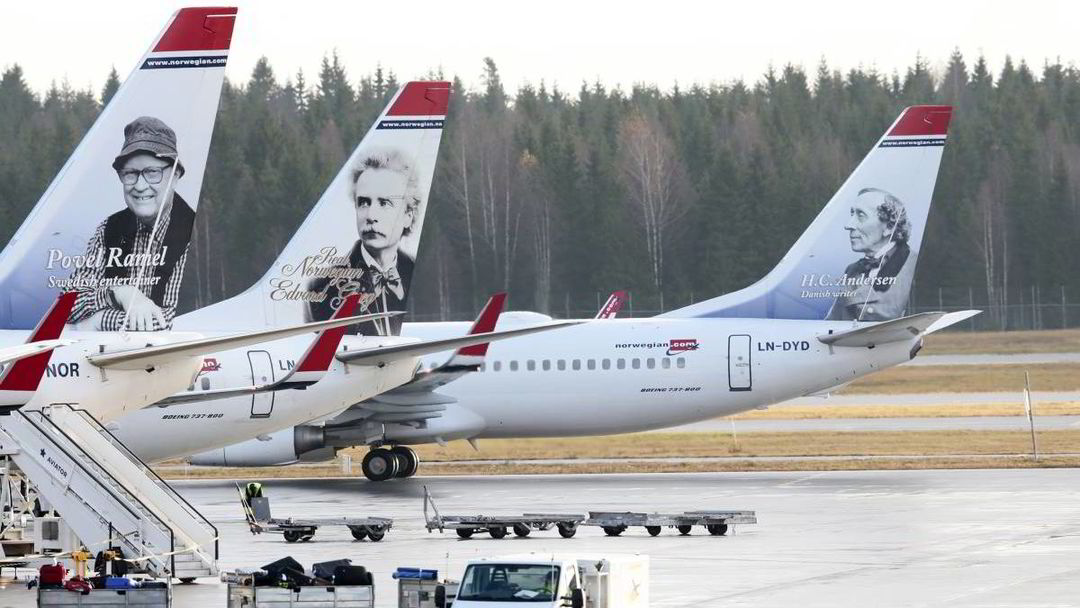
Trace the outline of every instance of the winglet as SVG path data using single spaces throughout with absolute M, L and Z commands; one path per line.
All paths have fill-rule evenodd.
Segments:
M 595 317 L 597 319 L 610 319 L 615 318 L 627 300 L 627 292 L 623 290 L 615 290 L 609 297 L 605 303 L 600 309 Z
M 58 339 L 62 332 L 66 321 L 74 305 L 77 294 L 73 292 L 65 292 L 60 295 L 30 335 L 27 344 L 45 342 L 52 342 L 52 348 L 25 357 L 8 366 L 0 376 L 0 400 L 5 405 L 26 404 L 37 389 L 51 356 L 52 349 L 62 344 Z M 9 391 L 20 393 L 13 395 Z
M 491 296 L 475 321 L 467 335 L 493 332 L 505 303 L 507 295 L 504 291 Z M 455 353 L 454 358 L 461 357 L 485 357 L 490 342 L 461 348 Z
M 334 360 L 334 356 L 341 341 L 347 330 L 347 325 L 320 331 L 314 341 L 295 366 L 279 384 L 279 388 L 304 388 L 319 381 L 326 373 Z M 341 319 L 352 316 L 359 303 L 360 294 L 348 295 L 332 318 Z

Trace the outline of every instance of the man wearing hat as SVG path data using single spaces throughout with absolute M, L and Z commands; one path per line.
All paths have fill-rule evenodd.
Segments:
M 69 322 L 88 322 L 93 329 L 108 331 L 126 329 L 138 331 L 157 331 L 171 328 L 195 215 L 194 211 L 174 190 L 175 182 L 183 176 L 184 169 L 178 158 L 176 134 L 163 121 L 153 117 L 139 117 L 125 127 L 123 148 L 112 164 L 121 185 L 126 208 L 111 215 L 98 225 L 87 246 L 87 263 L 72 274 L 73 284 L 78 294 Z

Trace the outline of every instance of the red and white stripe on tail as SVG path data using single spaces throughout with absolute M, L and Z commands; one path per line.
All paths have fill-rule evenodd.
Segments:
M 46 370 L 53 349 L 64 344 L 59 338 L 76 299 L 76 292 L 65 292 L 60 295 L 32 332 L 25 346 L 15 347 L 0 352 L 0 359 L 6 359 L 14 362 L 7 365 L 0 374 L 0 406 L 21 406 L 28 402 L 34 395 Z M 9 357 L 3 354 L 7 351 L 11 351 Z
M 504 291 L 491 296 L 474 323 L 467 335 L 473 335 L 493 332 L 504 306 L 507 295 Z M 460 348 L 443 367 L 474 366 L 480 365 L 483 361 L 490 343 L 484 343 Z
M 615 318 L 627 300 L 627 292 L 623 290 L 617 290 L 612 293 L 604 304 L 599 310 L 594 319 L 611 319 Z

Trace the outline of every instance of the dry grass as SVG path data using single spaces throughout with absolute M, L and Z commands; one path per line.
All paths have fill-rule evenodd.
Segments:
M 901 431 L 893 432 L 825 432 L 741 433 L 737 445 L 727 433 L 652 433 L 586 438 L 492 440 L 481 441 L 481 451 L 474 451 L 465 441 L 452 442 L 445 447 L 424 445 L 417 448 L 423 462 L 452 462 L 452 465 L 422 464 L 421 474 L 444 474 L 613 472 L 800 470 L 829 470 L 906 468 L 1001 467 L 1028 466 L 1021 458 L 1000 458 L 1002 454 L 1026 455 L 1030 448 L 1028 433 L 1020 431 Z M 324 465 L 265 468 L 215 468 L 166 466 L 159 470 L 169 478 L 253 478 L 341 476 L 340 463 L 328 463 Z M 1080 430 L 1050 430 L 1037 433 L 1041 452 L 1046 455 L 1038 466 L 1080 466 Z M 550 464 L 522 462 L 527 460 L 606 458 L 652 458 L 728 457 L 721 461 L 698 463 L 584 463 Z M 778 457 L 848 456 L 848 459 L 826 460 L 753 461 L 759 456 Z M 353 456 L 355 476 L 363 449 L 346 450 Z M 486 464 L 469 460 L 518 461 L 514 463 Z M 986 456 L 982 458 L 956 458 L 957 454 Z M 865 460 L 861 456 L 883 456 L 892 458 Z
M 876 405 L 869 403 L 865 405 L 813 405 L 775 406 L 766 410 L 755 410 L 732 416 L 737 420 L 795 420 L 818 419 L 885 418 L 927 418 L 995 416 L 1019 416 L 1025 413 L 1022 402 L 1018 399 L 1015 404 L 1003 403 L 969 403 L 963 404 L 943 403 L 920 405 Z M 1036 415 L 1080 415 L 1080 402 L 1038 402 L 1034 404 Z
M 972 332 L 956 331 L 935 333 L 926 338 L 923 354 L 972 354 L 985 353 L 1008 354 L 1062 352 L 1080 352 L 1080 329 L 995 332 Z
M 1016 364 L 925 366 L 904 366 L 889 368 L 862 378 L 841 390 L 837 394 L 902 394 L 952 392 L 1018 392 L 1024 388 L 1024 372 L 1030 372 L 1032 390 L 1045 391 L 1068 391 L 1080 389 L 1080 370 L 1076 364 L 1057 363 L 1028 365 Z

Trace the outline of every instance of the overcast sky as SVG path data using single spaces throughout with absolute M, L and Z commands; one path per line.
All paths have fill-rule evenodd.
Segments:
M 610 86 L 647 82 L 662 85 L 756 80 L 771 65 L 797 64 L 813 71 L 822 58 L 837 68 L 874 67 L 885 74 L 908 67 L 920 52 L 936 70 L 942 68 L 951 50 L 959 48 L 970 63 L 982 52 L 996 71 L 1007 54 L 1040 68 L 1047 59 L 1080 65 L 1080 2 L 1065 0 L 988 1 L 950 0 L 920 3 L 837 0 L 731 2 L 670 0 L 605 2 L 544 0 L 530 2 L 473 0 L 388 2 L 357 1 L 341 2 L 259 0 L 241 2 L 227 73 L 235 81 L 245 81 L 258 57 L 267 55 L 280 78 L 302 69 L 312 83 L 323 55 L 336 49 L 354 80 L 381 64 L 403 78 L 419 77 L 440 66 L 448 76 L 458 75 L 473 87 L 478 83 L 484 56 L 493 56 L 508 87 L 543 81 L 571 90 L 598 79 Z M 40 0 L 5 5 L 0 26 L 0 67 L 21 64 L 32 87 L 39 91 L 65 79 L 74 87 L 99 89 L 112 65 L 125 77 L 175 8 L 193 3 L 130 1 L 59 2 Z

